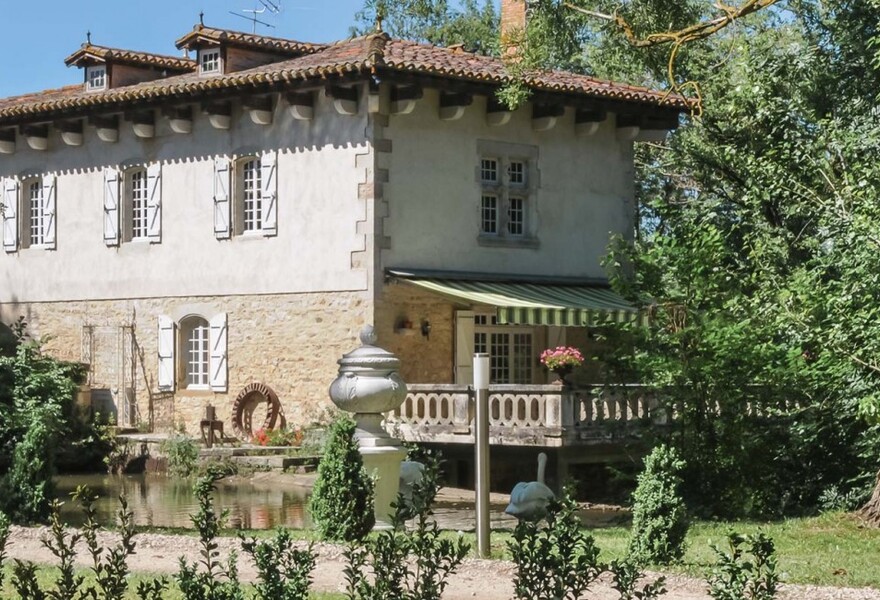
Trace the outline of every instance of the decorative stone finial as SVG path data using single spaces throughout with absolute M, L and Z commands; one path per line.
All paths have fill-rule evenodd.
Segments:
M 378 339 L 373 325 L 365 325 L 361 331 L 359 337 L 361 342 L 363 346 L 374 346 Z
M 375 29 L 376 33 L 383 33 L 383 25 L 384 15 L 381 10 L 377 12 L 376 19 Z

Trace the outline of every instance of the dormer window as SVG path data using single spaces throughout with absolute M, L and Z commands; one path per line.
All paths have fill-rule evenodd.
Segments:
M 199 72 L 203 75 L 208 74 L 221 73 L 221 68 L 220 49 L 218 48 L 199 50 Z
M 106 90 L 107 85 L 106 66 L 102 65 L 100 66 L 91 66 L 86 68 L 87 89 L 90 91 Z

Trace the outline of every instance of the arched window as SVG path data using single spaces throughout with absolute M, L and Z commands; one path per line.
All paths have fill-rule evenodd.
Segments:
M 210 327 L 207 320 L 199 316 L 191 316 L 183 319 L 180 324 L 180 333 L 182 373 L 186 376 L 183 382 L 186 387 L 191 389 L 208 388 L 210 380 Z
M 227 313 L 214 313 L 209 319 L 197 314 L 192 313 L 176 322 L 167 315 L 158 315 L 158 326 L 157 353 L 158 359 L 157 380 L 159 391 L 172 391 L 176 389 L 226 391 L 228 378 L 227 369 Z

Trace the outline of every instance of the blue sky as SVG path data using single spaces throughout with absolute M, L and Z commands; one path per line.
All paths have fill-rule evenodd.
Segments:
M 173 41 L 190 30 L 198 20 L 199 11 L 205 11 L 205 24 L 216 27 L 250 31 L 251 23 L 230 14 L 258 5 L 257 0 L 0 0 L 0 20 L 3 24 L 3 32 L 0 36 L 0 98 L 81 82 L 79 69 L 64 67 L 63 59 L 83 44 L 90 29 L 95 44 L 178 55 Z M 346 38 L 356 12 L 363 6 L 363 0 L 282 0 L 282 14 L 265 19 L 275 25 L 275 29 L 259 28 L 265 34 L 310 41 L 327 41 Z

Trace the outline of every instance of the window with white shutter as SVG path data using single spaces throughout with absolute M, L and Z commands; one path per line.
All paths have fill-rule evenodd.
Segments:
M 277 165 L 276 154 L 273 152 L 262 156 L 260 161 L 261 175 L 262 216 L 261 221 L 263 234 L 267 236 L 277 235 Z
M 42 240 L 42 247 L 49 249 L 55 249 L 56 245 L 56 200 L 57 192 L 56 183 L 57 179 L 54 174 L 49 174 L 42 177 Z
M 161 173 L 161 167 L 157 162 L 148 166 L 146 171 L 147 183 L 146 210 L 146 236 L 151 242 L 158 243 L 161 241 L 161 220 L 162 196 Z
M 169 317 L 161 314 L 158 319 L 158 386 L 161 391 L 173 391 L 175 386 L 175 322 Z
M 223 392 L 227 391 L 227 372 L 228 368 L 227 359 L 227 317 L 226 313 L 221 313 L 214 316 L 210 321 L 210 383 L 211 389 L 217 392 Z
M 4 250 L 7 252 L 14 252 L 18 249 L 19 231 L 19 223 L 18 219 L 19 207 L 19 186 L 18 181 L 12 178 L 6 178 L 2 180 L 3 240 Z
M 230 237 L 231 233 L 231 224 L 230 197 L 229 193 L 230 185 L 230 162 L 228 158 L 224 157 L 216 157 L 214 161 L 214 228 L 215 236 L 219 239 L 225 239 Z
M 119 203 L 120 181 L 119 171 L 111 166 L 104 169 L 103 214 L 103 235 L 105 244 L 109 246 L 117 246 L 120 241 L 120 221 L 119 217 L 120 207 Z

